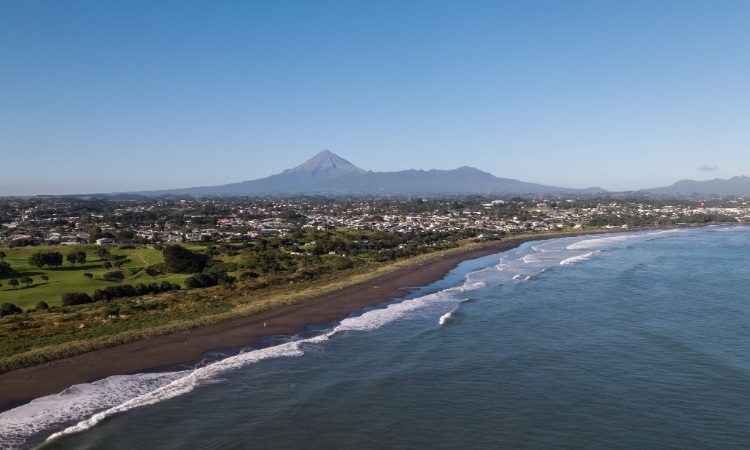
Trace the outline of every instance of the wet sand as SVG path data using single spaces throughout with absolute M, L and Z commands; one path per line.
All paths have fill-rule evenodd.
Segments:
M 196 328 L 190 331 L 166 335 L 96 351 L 34 367 L 16 370 L 0 375 L 0 412 L 40 397 L 58 393 L 73 385 L 91 382 L 114 375 L 151 371 L 169 366 L 195 363 L 204 354 L 212 350 L 242 347 L 257 342 L 264 336 L 293 334 L 302 331 L 310 324 L 324 324 L 377 304 L 410 294 L 403 288 L 427 286 L 441 279 L 461 262 L 509 250 L 527 241 L 554 238 L 553 234 L 509 238 L 431 255 L 426 259 L 380 277 L 321 296 L 308 299 L 300 304 L 253 316 L 236 319 L 220 324 Z

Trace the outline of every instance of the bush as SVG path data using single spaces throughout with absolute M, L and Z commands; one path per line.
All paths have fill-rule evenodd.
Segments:
M 102 273 L 102 278 L 107 281 L 119 282 L 123 280 L 124 279 L 124 275 L 122 271 L 110 271 L 112 272 L 107 272 L 103 274 Z
M 136 283 L 135 289 L 138 295 L 145 295 L 149 293 L 149 289 L 146 285 L 142 283 L 138 283 L 137 285 Z
M 209 275 L 201 273 L 188 277 L 185 281 L 185 286 L 189 289 L 199 288 L 204 287 L 209 287 L 217 285 L 217 280 Z
M 249 271 L 243 271 L 239 276 L 240 280 L 245 280 L 254 279 L 259 277 L 259 275 L 257 272 Z
M 94 292 L 92 297 L 94 301 L 99 302 L 108 300 L 108 299 L 105 293 L 102 289 L 96 289 Z
M 151 266 L 147 266 L 144 270 L 145 273 L 150 276 L 153 277 L 160 275 L 162 273 L 161 266 L 162 265 L 149 265 Z
M 3 303 L 0 307 L 0 316 L 19 314 L 23 312 L 21 308 L 17 307 L 15 304 L 11 303 Z
M 94 301 L 88 294 L 82 293 L 65 293 L 62 297 L 62 305 L 65 306 L 77 305 L 89 303 L 93 303 Z
M 49 309 L 49 305 L 45 302 L 44 301 L 40 301 L 36 303 L 35 309 L 40 310 L 45 310 Z
M 108 318 L 112 316 L 119 316 L 120 311 L 119 307 L 112 306 L 104 309 L 102 313 L 102 318 Z

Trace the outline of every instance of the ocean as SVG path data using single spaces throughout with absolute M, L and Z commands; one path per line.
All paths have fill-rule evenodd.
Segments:
M 207 353 L 201 366 L 167 372 L 113 377 L 95 383 L 79 385 L 0 414 L 0 448 L 87 449 L 344 449 L 553 448 L 557 449 L 656 448 L 707 449 L 750 448 L 750 226 L 713 226 L 573 237 L 531 242 L 504 253 L 464 262 L 440 282 L 415 290 L 408 297 L 359 312 L 338 322 L 312 327 L 298 336 L 273 336 L 264 344 L 229 354 Z

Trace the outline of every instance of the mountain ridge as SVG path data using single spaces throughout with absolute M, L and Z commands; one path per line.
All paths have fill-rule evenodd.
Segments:
M 750 177 L 742 175 L 733 177 L 728 179 L 722 179 L 716 178 L 711 180 L 697 181 L 684 179 L 667 186 L 636 191 L 639 193 L 655 195 L 686 195 L 691 196 L 695 195 L 740 196 L 750 196 Z
M 615 194 L 641 196 L 750 196 L 750 176 L 737 176 L 726 180 L 718 178 L 704 181 L 681 180 L 669 186 L 618 193 L 613 193 L 597 187 L 582 189 L 573 189 L 526 182 L 509 178 L 502 178 L 473 167 L 465 166 L 450 170 L 438 169 L 410 169 L 392 172 L 376 172 L 365 170 L 328 150 L 323 150 L 303 163 L 274 175 L 259 179 L 221 185 L 133 192 L 125 193 L 149 197 L 170 195 L 199 196 L 255 196 L 330 195 L 334 196 L 357 195 L 423 195 L 427 196 L 448 195 L 523 195 L 556 194 L 586 196 Z
M 302 194 L 327 195 L 440 195 L 493 194 L 497 195 L 548 194 L 556 193 L 586 195 L 607 193 L 602 188 L 574 189 L 525 182 L 518 180 L 499 177 L 472 167 L 464 166 L 452 170 L 434 169 L 424 170 L 414 169 L 392 172 L 375 172 L 362 169 L 328 150 L 323 150 L 302 164 L 268 177 L 223 185 L 149 191 L 132 192 L 132 194 L 147 196 L 176 195 L 205 196 L 298 195 Z

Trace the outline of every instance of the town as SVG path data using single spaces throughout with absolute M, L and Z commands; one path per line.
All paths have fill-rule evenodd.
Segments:
M 0 247 L 11 247 L 45 245 L 112 244 L 223 243 L 251 241 L 271 236 L 285 236 L 295 230 L 330 230 L 342 228 L 354 230 L 374 230 L 394 233 L 455 232 L 470 232 L 480 237 L 497 237 L 511 233 L 602 228 L 637 228 L 715 222 L 750 222 L 750 208 L 743 199 L 685 200 L 681 201 L 601 198 L 585 199 L 543 198 L 519 198 L 496 199 L 473 196 L 462 198 L 425 199 L 419 198 L 354 198 L 342 199 L 322 197 L 299 198 L 179 199 L 150 199 L 128 200 L 62 198 L 9 198 L 0 200 Z
M 431 256 L 496 244 L 514 237 L 543 238 L 572 233 L 619 231 L 704 224 L 750 222 L 750 209 L 742 198 L 679 200 L 599 198 L 492 198 L 473 196 L 449 198 L 160 198 L 150 199 L 47 197 L 2 199 L 0 208 L 0 338 L 14 345 L 0 347 L 0 373 L 151 336 L 177 332 L 288 306 L 416 264 Z

